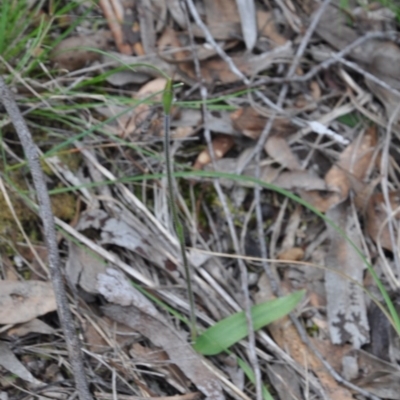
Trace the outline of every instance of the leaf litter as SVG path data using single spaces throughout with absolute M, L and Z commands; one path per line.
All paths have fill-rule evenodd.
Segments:
M 39 10 L 52 21 L 51 36 L 58 43 L 40 66 L 45 73 L 29 76 L 35 69 L 27 68 L 13 84 L 30 125 L 38 136 L 37 143 L 52 169 L 44 167 L 50 190 L 71 190 L 76 203 L 74 212 L 62 213 L 69 232 L 61 230 L 58 235 L 72 310 L 89 352 L 86 357 L 96 378 L 92 383 L 97 399 L 123 395 L 152 397 L 199 396 L 199 392 L 209 398 L 275 398 L 286 399 L 313 398 L 398 398 L 399 340 L 388 319 L 361 288 L 366 286 L 378 301 L 383 301 L 364 263 L 343 235 L 300 205 L 269 189 L 258 194 L 253 181 L 218 178 L 221 188 L 214 191 L 211 180 L 193 173 L 189 180 L 177 179 L 179 217 L 184 222 L 187 251 L 192 263 L 198 327 L 202 333 L 242 311 L 246 300 L 235 257 L 246 258 L 249 295 L 253 305 L 304 289 L 307 295 L 293 313 L 258 330 L 254 344 L 238 337 L 230 348 L 232 363 L 220 347 L 208 360 L 196 353 L 188 339 L 186 324 L 188 306 L 177 242 L 171 233 L 161 140 L 164 135 L 160 96 L 165 84 L 165 73 L 183 86 L 176 87 L 171 136 L 176 171 L 210 171 L 256 177 L 266 183 L 296 194 L 331 220 L 364 253 L 394 300 L 398 292 L 399 182 L 399 83 L 396 9 L 376 3 L 361 7 L 355 3 L 332 0 L 320 16 L 317 1 L 199 1 L 191 9 L 191 1 L 135 1 L 103 0 L 91 10 L 85 2 L 61 18 L 53 18 L 50 7 Z M 6 379 L 16 373 L 24 390 L 41 391 L 30 384 L 49 381 L 69 368 L 55 312 L 54 292 L 37 264 L 36 244 L 43 241 L 36 221 L 29 222 L 15 204 L 15 214 L 29 235 L 22 236 L 7 224 L 1 230 L 0 332 Z M 21 152 L 11 133 L 5 131 L 2 141 L 6 163 L 6 191 L 26 195 L 30 189 L 29 178 L 20 165 Z M 0 196 L 0 221 L 14 219 Z M 37 42 L 31 54 L 46 54 L 47 44 Z M 263 255 L 261 243 L 270 248 L 269 261 L 253 257 Z M 26 360 L 46 358 L 35 371 Z M 0 384 L 16 396 L 21 392 L 1 379 Z M 80 159 L 78 168 L 69 163 L 68 157 L 76 153 Z M 72 385 L 57 383 L 59 389 L 73 394 Z M 233 230 L 241 239 L 241 252 L 237 252 Z M 128 281 L 127 275 L 142 287 L 145 295 Z M 270 394 L 256 388 L 259 382 L 269 388 Z M 55 154 L 46 154 L 50 148 L 62 145 Z M 286 75 L 292 64 L 297 67 L 293 75 Z M 196 12 L 207 29 L 196 23 Z M 66 33 L 63 17 L 72 28 Z M 8 70 L 17 66 L 11 59 Z M 280 97 L 282 86 L 288 95 Z
M 111 304 L 102 308 L 105 315 L 140 332 L 154 344 L 164 349 L 169 356 L 171 360 L 196 386 L 208 399 L 224 399 L 222 389 L 219 381 L 208 369 L 199 355 L 198 356 L 187 342 L 186 338 L 170 327 L 168 323 L 158 312 L 152 303 L 139 292 L 133 288 L 122 274 L 115 270 L 108 270 L 106 274 L 100 274 L 98 278 L 98 289 Z M 162 331 L 162 336 L 158 333 Z M 134 306 L 136 310 L 131 307 Z

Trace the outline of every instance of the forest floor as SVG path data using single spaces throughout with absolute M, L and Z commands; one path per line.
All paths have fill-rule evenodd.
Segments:
M 282 399 L 400 399 L 400 254 L 400 39 L 399 30 L 400 8 L 395 1 L 377 2 L 297 0 L 157 0 L 42 1 L 7 0 L 0 3 L 0 73 L 15 98 L 37 146 L 55 218 L 61 270 L 74 325 L 72 331 L 80 340 L 86 380 L 95 399 Z M 6 107 L 0 107 L 0 400 L 66 399 L 84 398 L 75 385 L 74 367 L 58 315 L 43 226 L 38 210 L 35 189 L 25 155 Z M 174 183 L 172 200 L 165 171 L 163 91 L 170 77 L 174 85 L 170 135 Z M 175 204 L 183 229 L 195 305 L 196 336 L 191 333 L 188 285 L 169 199 Z

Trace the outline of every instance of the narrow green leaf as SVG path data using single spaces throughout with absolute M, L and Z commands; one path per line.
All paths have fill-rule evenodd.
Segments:
M 164 112 L 167 115 L 169 115 L 173 101 L 173 88 L 172 79 L 168 78 L 164 89 L 163 94 L 162 100 Z
M 241 358 L 237 357 L 237 362 L 240 367 L 244 372 L 249 380 L 254 384 L 255 384 L 255 378 L 254 373 L 248 364 L 244 361 Z M 266 400 L 273 400 L 273 398 L 264 384 L 262 385 L 262 389 L 263 399 Z
M 211 327 L 198 337 L 194 345 L 195 350 L 204 355 L 215 355 L 220 353 L 247 336 L 248 332 L 245 314 L 244 312 L 239 312 L 220 321 Z M 298 291 L 289 295 L 253 306 L 251 310 L 253 321 L 254 330 L 257 330 L 276 320 L 281 318 L 290 313 L 303 297 L 306 291 Z
M 356 113 L 350 113 L 341 116 L 337 118 L 337 121 L 346 125 L 352 128 L 356 126 L 361 120 Z

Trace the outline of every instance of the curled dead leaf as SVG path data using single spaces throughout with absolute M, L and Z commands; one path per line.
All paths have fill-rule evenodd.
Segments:
M 353 177 L 362 181 L 366 173 L 371 162 L 377 141 L 377 133 L 376 126 L 373 126 L 368 129 L 361 139 L 353 141 L 343 152 L 340 156 L 339 162 L 330 169 L 325 177 L 328 187 L 335 191 L 339 192 L 343 200 L 347 198 L 350 188 L 350 182 L 347 176 L 349 174 L 353 175 Z
M 7 336 L 11 337 L 13 336 L 22 337 L 28 334 L 33 332 L 35 333 L 46 334 L 50 335 L 56 332 L 52 327 L 48 325 L 44 322 L 37 318 L 34 319 L 22 324 L 19 324 L 7 331 Z
M 212 145 L 215 157 L 216 160 L 220 159 L 232 148 L 234 144 L 234 140 L 232 136 L 222 135 L 217 135 L 212 141 Z M 210 153 L 208 149 L 204 149 L 198 156 L 193 166 L 194 169 L 201 169 L 212 161 Z
M 242 73 L 247 76 L 253 76 L 256 74 L 266 70 L 275 64 L 280 63 L 289 63 L 292 58 L 293 51 L 290 43 L 289 42 L 284 45 L 277 48 L 271 51 L 256 55 L 251 55 L 244 53 L 232 57 L 232 60 Z M 202 75 L 207 84 L 211 84 L 220 83 L 227 84 L 236 82 L 240 80 L 239 76 L 231 71 L 231 70 L 225 61 L 219 58 L 214 58 L 201 63 L 202 70 L 201 68 Z
M 314 100 L 319 100 L 321 97 L 321 89 L 317 81 L 312 81 L 311 80 L 310 85 L 311 94 Z
M 91 50 L 89 48 L 96 50 L 106 50 L 110 37 L 110 33 L 107 31 L 100 31 L 92 35 L 71 37 L 63 40 L 55 47 L 51 53 L 50 58 L 59 68 L 65 69 L 72 71 L 82 68 L 87 64 L 101 58 L 101 54 Z
M 125 108 L 116 106 L 111 104 L 105 107 L 97 107 L 96 111 L 108 118 L 119 116 L 109 123 L 107 127 L 111 132 L 119 136 L 126 137 L 136 132 L 143 126 L 150 126 L 145 124 L 149 123 L 151 128 L 147 129 L 153 133 L 160 134 L 162 129 L 158 126 L 161 121 L 148 121 L 151 114 L 151 106 L 146 103 L 141 103 L 131 110 L 130 106 Z M 139 101 L 150 97 L 155 101 L 160 101 L 163 90 L 167 79 L 159 77 L 144 84 L 137 93 L 133 97 Z M 125 109 L 127 112 L 123 113 Z
M 288 41 L 285 37 L 279 33 L 278 27 L 275 20 L 273 13 L 259 10 L 257 12 L 257 21 L 258 27 L 260 31 L 260 36 L 264 36 L 269 38 L 275 45 L 280 46 L 284 45 Z
M 372 161 L 377 142 L 377 133 L 376 126 L 369 127 L 364 135 L 359 139 L 354 140 L 342 153 L 337 164 L 332 166 L 325 176 L 325 181 L 327 186 L 328 192 L 322 193 L 317 191 L 311 192 L 301 192 L 301 197 L 320 211 L 325 212 L 337 204 L 345 200 L 348 196 L 351 188 L 357 192 L 362 186 L 357 185 L 357 181 L 362 182 Z
M 269 137 L 264 147 L 265 150 L 271 158 L 280 163 L 284 167 L 290 170 L 300 170 L 301 166 L 297 158 L 291 149 L 286 140 L 282 137 L 274 135 Z
M 248 137 L 252 139 L 256 139 L 259 137 L 267 122 L 268 121 L 266 117 L 262 116 L 253 108 L 249 106 L 246 106 L 235 111 L 230 115 L 234 128 L 239 132 Z M 294 132 L 294 128 L 290 121 L 285 119 L 275 119 L 271 131 L 271 135 L 275 135 L 282 134 L 282 135 L 289 134 Z
M 277 259 L 281 260 L 294 261 L 298 261 L 303 259 L 304 257 L 304 250 L 298 247 L 294 247 L 282 252 L 277 255 Z

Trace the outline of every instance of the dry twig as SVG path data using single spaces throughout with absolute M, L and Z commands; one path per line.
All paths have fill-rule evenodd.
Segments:
M 0 77 L 0 94 L 1 100 L 9 116 L 12 121 L 21 143 L 28 161 L 37 195 L 39 206 L 39 213 L 43 223 L 44 233 L 46 245 L 48 249 L 48 256 L 52 282 L 54 289 L 59 317 L 64 334 L 79 396 L 80 400 L 92 400 L 92 396 L 89 390 L 84 368 L 80 342 L 77 336 L 68 303 L 60 266 L 60 262 L 53 214 L 51 208 L 50 198 L 46 186 L 44 174 L 40 165 L 38 152 L 26 123 L 14 99 L 12 94 L 5 83 L 2 77 Z

